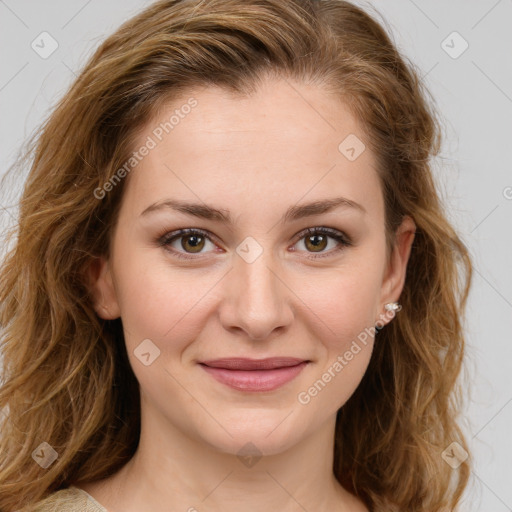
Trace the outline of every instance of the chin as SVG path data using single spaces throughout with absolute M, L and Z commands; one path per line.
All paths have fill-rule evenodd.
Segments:
M 238 410 L 232 415 L 225 415 L 217 421 L 225 426 L 229 434 L 221 427 L 200 433 L 203 440 L 215 450 L 240 457 L 248 456 L 274 455 L 284 452 L 296 444 L 307 435 L 307 423 L 303 418 L 299 421 L 295 414 L 285 410 L 262 411 L 260 408 L 252 411 L 242 411 Z

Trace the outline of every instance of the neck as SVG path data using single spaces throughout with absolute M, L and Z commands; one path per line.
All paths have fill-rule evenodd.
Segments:
M 340 486 L 332 472 L 334 442 L 335 415 L 331 417 L 310 436 L 279 454 L 261 456 L 254 444 L 248 444 L 237 454 L 223 452 L 171 425 L 168 420 L 153 411 L 141 417 L 141 434 L 138 449 L 130 461 L 115 475 L 99 482 L 81 486 L 111 512 L 145 510 L 156 512 L 172 510 L 181 510 L 189 512 L 216 511 L 221 512 L 275 510 L 290 512 L 309 510 L 366 510 L 363 508 L 346 508 L 348 504 L 354 504 L 356 499 Z

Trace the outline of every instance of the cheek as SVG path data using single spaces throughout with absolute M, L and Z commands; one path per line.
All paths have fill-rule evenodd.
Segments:
M 325 342 L 331 350 L 343 348 L 345 344 L 358 335 L 366 327 L 374 326 L 378 313 L 378 299 L 381 282 L 379 265 L 347 265 L 335 270 L 331 270 L 322 274 L 316 273 L 308 285 L 301 285 L 300 297 L 304 297 L 304 303 L 310 311 L 309 316 L 313 315 L 318 318 L 326 333 Z
M 366 371 L 372 354 L 373 340 L 369 338 L 363 343 L 356 339 L 342 349 L 333 353 L 327 364 L 320 368 L 314 378 L 298 393 L 297 398 L 298 403 L 309 408 L 309 413 L 314 416 L 327 417 L 333 414 L 347 402 L 359 385 Z
M 317 343 L 318 365 L 313 377 L 301 391 L 297 398 L 302 405 L 314 402 L 313 409 L 333 413 L 347 401 L 358 386 L 365 373 L 371 357 L 375 332 L 374 328 L 377 312 L 377 299 L 380 288 L 380 269 L 378 265 L 367 267 L 353 265 L 339 271 L 334 275 L 316 276 L 315 285 L 302 289 L 311 320 L 311 324 L 316 326 L 311 333 Z
M 116 293 L 119 303 L 127 347 L 132 352 L 145 339 L 151 339 L 160 350 L 179 352 L 183 350 L 190 339 L 194 339 L 200 331 L 202 318 L 208 302 L 208 291 L 212 289 L 220 276 L 214 273 L 202 273 L 198 270 L 173 268 L 156 249 L 145 249 L 121 255 L 116 259 Z

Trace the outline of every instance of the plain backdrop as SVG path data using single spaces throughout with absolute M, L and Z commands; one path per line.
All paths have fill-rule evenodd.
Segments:
M 382 14 L 386 28 L 401 51 L 418 67 L 443 117 L 446 135 L 441 157 L 436 160 L 435 170 L 450 217 L 471 252 L 475 269 L 466 322 L 468 346 L 465 370 L 469 376 L 471 400 L 467 403 L 461 420 L 469 439 L 474 465 L 470 485 L 465 497 L 465 510 L 489 512 L 512 511 L 512 379 L 512 174 L 511 156 L 512 138 L 512 0 L 375 0 L 354 2 L 373 12 L 375 8 Z M 18 0 L 0 0 L 0 175 L 12 164 L 25 140 L 37 127 L 64 93 L 87 58 L 103 39 L 127 19 L 151 2 L 140 0 Z M 0 225 L 2 229 L 16 221 L 16 202 L 25 176 L 22 172 L 0 193 Z

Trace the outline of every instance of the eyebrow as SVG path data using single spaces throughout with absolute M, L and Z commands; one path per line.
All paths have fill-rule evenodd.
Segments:
M 166 209 L 171 209 L 189 215 L 204 219 L 221 222 L 228 224 L 234 224 L 229 210 L 216 208 L 205 204 L 193 203 L 185 201 L 173 199 L 169 199 L 152 204 L 146 208 L 139 216 L 145 216 L 149 213 Z M 346 198 L 339 197 L 328 199 L 320 200 L 301 205 L 295 205 L 289 208 L 283 216 L 281 222 L 295 221 L 303 218 L 317 215 L 329 212 L 339 207 L 351 208 L 365 214 L 367 213 L 366 209 L 360 204 Z

